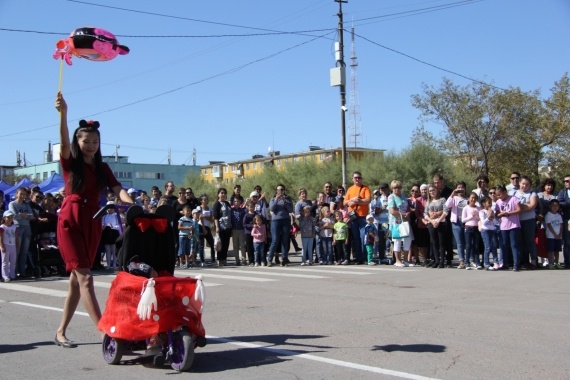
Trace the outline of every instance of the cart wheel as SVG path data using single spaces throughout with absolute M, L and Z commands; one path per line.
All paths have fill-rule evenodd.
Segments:
M 119 363 L 122 357 L 124 349 L 124 342 L 120 339 L 112 338 L 105 334 L 102 345 L 102 349 L 103 357 L 108 364 L 114 365 Z
M 188 371 L 192 365 L 194 357 L 194 346 L 191 335 L 185 330 L 181 330 L 173 333 L 172 342 L 173 353 L 170 357 L 171 367 L 175 370 L 181 372 Z

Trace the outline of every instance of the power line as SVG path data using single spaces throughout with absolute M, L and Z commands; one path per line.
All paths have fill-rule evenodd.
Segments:
M 119 106 L 84 116 L 80 118 L 73 119 L 68 121 L 77 121 L 81 119 L 84 119 L 125 108 L 176 92 L 186 88 L 192 86 L 214 79 L 237 72 L 247 67 L 272 58 L 317 40 L 335 32 L 336 34 L 336 29 L 330 32 L 276 52 L 266 56 L 249 62 L 244 64 L 219 73 L 178 87 L 164 92 L 141 99 Z M 0 137 L 8 137 L 12 136 L 36 131 L 51 128 L 59 124 L 52 124 L 47 126 L 1 135 Z
M 180 16 L 177 16 L 152 12 L 143 11 L 131 9 L 112 6 L 92 3 L 84 1 L 74 0 L 67 0 L 68 2 L 72 2 L 86 5 L 105 8 L 118 10 L 128 12 L 137 13 L 155 16 L 162 17 L 177 19 L 195 22 L 199 23 L 203 23 L 215 25 L 232 27 L 246 29 L 257 30 L 269 32 L 279 32 L 274 30 L 233 24 L 218 22 L 197 19 Z
M 393 52 L 395 53 L 416 61 L 423 64 L 437 69 L 466 79 L 472 82 L 481 84 L 503 91 L 507 91 L 506 89 L 484 82 L 467 76 L 456 72 L 419 59 L 407 54 L 386 46 L 371 40 L 359 34 L 355 33 L 355 35 L 372 44 Z
M 357 22 L 370 20 L 382 18 L 386 18 L 396 16 L 401 16 L 405 17 L 410 16 L 442 10 L 455 7 L 468 5 L 474 3 L 484 1 L 482 0 L 465 0 L 452 3 L 438 5 L 430 7 L 422 8 L 408 11 L 404 11 L 390 14 L 375 16 L 368 17 L 360 19 L 353 20 L 353 22 Z
M 115 37 L 136 38 L 213 38 L 236 37 L 250 37 L 263 36 L 286 35 L 297 35 L 314 37 L 314 35 L 308 35 L 305 33 L 318 33 L 326 31 L 332 31 L 334 28 L 328 28 L 324 29 L 319 29 L 296 31 L 279 31 L 263 33 L 235 34 L 223 34 L 201 35 L 132 35 L 116 34 Z M 41 31 L 20 29 L 0 28 L 0 31 L 27 33 L 38 34 L 55 35 L 68 36 L 70 33 Z

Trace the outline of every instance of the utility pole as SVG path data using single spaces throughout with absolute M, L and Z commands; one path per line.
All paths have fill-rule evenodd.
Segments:
M 346 103 L 346 81 L 344 55 L 343 30 L 343 22 L 342 3 L 347 3 L 349 0 L 333 0 L 339 4 L 338 21 L 338 31 L 339 39 L 338 43 L 335 43 L 335 49 L 336 67 L 331 70 L 331 86 L 338 86 L 340 90 L 341 136 L 342 143 L 341 147 L 342 167 L 342 184 L 345 190 L 347 186 L 346 159 L 347 161 L 346 144 L 346 125 L 345 114 L 347 110 Z

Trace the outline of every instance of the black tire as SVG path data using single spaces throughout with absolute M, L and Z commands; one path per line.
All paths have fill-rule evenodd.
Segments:
M 120 339 L 112 338 L 105 334 L 102 345 L 102 351 L 104 360 L 109 364 L 115 365 L 120 363 L 124 351 L 125 343 Z
M 173 340 L 172 344 L 173 352 L 169 359 L 173 369 L 180 372 L 188 371 L 192 366 L 194 358 L 194 343 L 191 336 L 185 329 L 173 333 Z

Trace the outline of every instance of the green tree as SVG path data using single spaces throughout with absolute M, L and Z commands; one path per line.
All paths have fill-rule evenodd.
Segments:
M 503 105 L 498 98 L 499 90 L 492 86 L 478 82 L 464 87 L 456 85 L 449 78 L 445 78 L 439 88 L 423 84 L 423 95 L 416 94 L 412 96 L 412 104 L 422 112 L 421 117 L 421 123 L 434 122 L 443 124 L 444 128 L 443 136 L 435 141 L 436 145 L 455 160 L 463 163 L 472 175 L 476 175 L 482 172 L 488 175 L 497 149 L 497 141 L 501 139 L 503 132 L 500 127 L 503 109 Z
M 539 90 L 524 92 L 519 88 L 499 89 L 491 85 L 477 82 L 466 86 L 458 86 L 449 79 L 445 78 L 439 87 L 423 85 L 423 94 L 412 95 L 412 104 L 421 111 L 421 125 L 434 122 L 444 126 L 441 137 L 434 139 L 434 144 L 454 160 L 454 165 L 461 168 L 468 174 L 475 176 L 482 172 L 496 182 L 505 179 L 513 169 L 531 176 L 537 182 L 540 177 L 539 167 L 548 163 L 556 172 L 565 167 L 570 157 L 567 149 L 570 137 L 570 83 L 567 73 L 552 87 L 550 99 L 541 100 Z
M 546 161 L 546 166 L 550 167 L 556 177 L 560 179 L 570 172 L 570 151 L 568 148 L 570 145 L 570 80 L 566 72 L 559 81 L 557 81 L 551 90 L 551 96 L 544 102 L 547 113 L 545 125 L 546 133 L 551 134 L 552 143 L 545 155 Z

